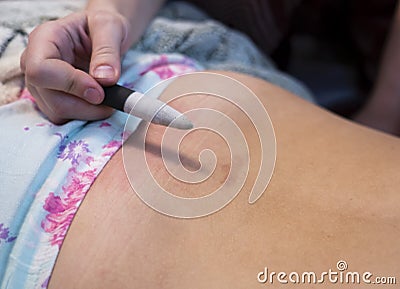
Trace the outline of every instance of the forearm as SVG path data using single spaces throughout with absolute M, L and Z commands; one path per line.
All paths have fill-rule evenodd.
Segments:
M 130 42 L 134 42 L 140 38 L 149 23 L 158 11 L 165 1 L 165 0 L 96 0 L 89 0 L 85 10 L 94 11 L 113 11 L 118 13 L 125 17 L 129 22 L 130 26 L 129 33 Z

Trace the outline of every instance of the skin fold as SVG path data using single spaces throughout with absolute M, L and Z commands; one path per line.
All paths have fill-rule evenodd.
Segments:
M 276 86 L 256 78 L 231 72 L 222 72 L 240 81 L 254 92 L 266 108 L 274 126 L 277 144 L 277 158 L 274 174 L 268 187 L 260 199 L 251 206 L 248 202 L 249 192 L 260 164 L 259 147 L 254 128 L 251 123 L 238 109 L 226 102 L 218 101 L 207 95 L 200 95 L 196 98 L 172 102 L 172 106 L 182 111 L 207 105 L 232 116 L 247 138 L 251 159 L 249 175 L 243 188 L 236 198 L 222 210 L 209 216 L 187 220 L 165 216 L 155 211 L 142 202 L 132 189 L 124 172 L 122 152 L 118 152 L 106 166 L 87 194 L 72 224 L 59 254 L 48 288 L 268 288 L 333 288 L 332 283 L 314 284 L 281 284 L 277 282 L 262 284 L 257 281 L 257 274 L 266 267 L 271 271 L 297 272 L 314 271 L 318 274 L 329 269 L 337 271 L 336 264 L 339 260 L 346 260 L 349 271 L 370 272 L 375 276 L 399 276 L 400 247 L 398 241 L 400 236 L 399 189 L 400 139 L 363 127 L 325 111 Z M 219 138 L 211 133 L 195 134 L 182 144 L 182 162 L 191 171 L 199 167 L 198 154 L 203 148 L 210 147 L 218 157 L 217 169 L 210 180 L 197 186 L 180 183 L 166 173 L 159 152 L 163 128 L 152 125 L 146 141 L 146 155 L 155 177 L 163 186 L 177 195 L 187 197 L 200 196 L 222 183 L 229 170 L 229 154 Z M 129 146 L 144 129 L 143 123 L 127 142 Z M 334 284 L 335 288 L 350 288 L 357 285 Z M 381 288 L 386 286 L 369 284 L 367 288 Z M 143 168 L 137 166 L 138 182 Z

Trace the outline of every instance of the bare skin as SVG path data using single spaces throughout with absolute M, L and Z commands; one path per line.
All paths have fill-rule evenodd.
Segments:
M 336 268 L 336 262 L 343 259 L 348 263 L 350 271 L 370 271 L 376 276 L 395 276 L 399 273 L 400 247 L 398 243 L 400 235 L 400 201 L 399 186 L 400 141 L 396 138 L 365 128 L 340 118 L 304 101 L 285 91 L 261 80 L 238 74 L 224 72 L 247 85 L 263 102 L 272 120 L 276 134 L 278 154 L 274 175 L 263 196 L 254 205 L 249 205 L 247 200 L 258 162 L 253 137 L 249 142 L 253 161 L 248 180 L 237 198 L 221 211 L 206 217 L 190 220 L 167 217 L 146 206 L 133 191 L 124 172 L 121 151 L 113 157 L 89 191 L 74 220 L 60 252 L 50 283 L 49 288 L 262 288 L 266 286 L 281 286 L 275 280 L 274 284 L 262 284 L 257 281 L 257 273 L 268 267 L 270 271 L 300 272 L 309 271 L 321 272 Z M 172 187 L 173 180 L 163 172 L 157 149 L 161 128 L 153 127 L 147 141 L 153 149 L 149 149 L 147 156 L 161 182 Z M 188 103 L 178 101 L 174 107 L 183 110 L 199 106 L 205 102 L 229 114 L 238 115 L 232 106 L 215 102 L 206 95 Z M 198 148 L 214 143 L 214 138 L 200 136 L 190 139 L 184 149 L 188 156 L 192 151 L 193 163 L 197 162 Z M 223 166 L 215 172 L 216 183 L 227 175 L 223 165 L 228 161 L 222 149 L 213 147 Z M 178 182 L 173 185 L 177 195 L 191 196 L 191 188 Z M 238 116 L 237 122 L 250 138 L 254 132 L 245 118 Z M 332 284 L 327 282 L 323 284 L 291 285 L 295 288 L 331 288 Z M 134 141 L 136 135 L 143 129 L 143 125 L 129 140 Z M 335 284 L 339 288 L 349 286 Z

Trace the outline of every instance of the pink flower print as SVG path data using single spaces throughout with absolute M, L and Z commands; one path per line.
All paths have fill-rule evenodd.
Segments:
M 99 127 L 101 128 L 106 127 L 110 127 L 111 125 L 109 122 L 103 121 L 100 125 Z
M 152 71 L 156 73 L 162 81 L 163 80 L 170 78 L 175 75 L 173 71 L 171 69 L 169 65 L 163 65 L 165 66 L 160 66 L 153 69 Z
M 187 64 L 175 64 L 171 66 L 172 71 L 173 69 L 174 75 L 179 75 L 187 73 L 196 71 L 196 69 L 194 67 L 186 65 Z
M 162 80 L 167 79 L 174 76 L 189 72 L 195 71 L 201 68 L 194 61 L 189 58 L 181 56 L 173 55 L 168 55 L 162 54 L 147 64 L 145 66 L 139 73 L 140 77 L 151 71 L 157 74 L 158 77 Z
M 69 176 L 67 185 L 62 187 L 63 191 L 67 198 L 70 203 L 78 200 L 82 197 L 84 193 L 89 187 L 96 177 L 97 173 L 97 169 L 88 170 L 83 172 L 77 172 L 76 168 L 71 168 L 69 171 Z
M 52 191 L 46 199 L 43 207 L 45 210 L 51 213 L 59 213 L 65 211 L 65 207 L 62 203 L 61 199 L 59 196 L 55 196 L 53 192 Z
M 24 88 L 21 93 L 20 96 L 21 99 L 27 99 L 33 102 L 35 102 L 35 99 L 34 98 L 28 90 L 27 88 Z
M 36 126 L 39 127 L 43 127 L 47 126 L 51 127 L 54 126 L 50 123 L 46 122 L 40 122 L 42 123 L 37 123 Z
M 71 164 L 74 165 L 78 165 L 81 160 L 88 162 L 86 159 L 88 153 L 90 153 L 89 147 L 87 143 L 82 140 L 76 141 L 76 140 L 71 142 L 67 145 L 64 148 L 62 143 L 63 150 L 59 153 L 58 158 L 64 160 L 71 160 Z
M 122 142 L 119 140 L 113 140 L 111 141 L 107 144 L 102 147 L 103 149 L 106 148 L 106 149 L 109 148 L 119 148 L 121 146 Z
M 159 57 L 153 60 L 147 65 L 145 67 L 142 71 L 139 72 L 139 75 L 142 76 L 148 72 L 151 71 L 160 66 L 167 65 L 169 62 L 168 56 L 164 54 L 161 54 Z
M 112 140 L 107 144 L 102 147 L 104 150 L 104 152 L 100 155 L 103 157 L 110 157 L 121 147 L 122 143 L 122 141 L 118 140 Z
M 71 168 L 68 173 L 66 185 L 62 187 L 62 191 L 58 197 L 53 192 L 49 194 L 44 203 L 43 207 L 48 213 L 41 223 L 41 227 L 48 233 L 51 235 L 50 242 L 52 246 L 56 245 L 60 247 L 65 237 L 67 231 L 79 206 L 91 184 L 92 184 L 98 173 L 97 169 L 93 169 L 82 172 L 78 172 L 75 168 Z
M 87 156 L 87 157 L 83 159 L 84 163 L 89 166 L 90 166 L 93 161 L 94 161 L 94 157 L 91 156 Z
M 184 58 L 178 62 L 178 61 L 167 63 L 158 66 L 154 66 L 151 70 L 158 75 L 158 77 L 162 80 L 163 80 L 179 75 L 190 72 L 196 71 L 195 65 L 190 59 Z

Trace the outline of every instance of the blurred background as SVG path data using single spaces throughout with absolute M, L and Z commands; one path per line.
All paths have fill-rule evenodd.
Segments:
M 204 10 L 213 17 L 223 22 L 230 27 L 243 31 L 253 40 L 264 53 L 272 58 L 280 69 L 287 72 L 303 82 L 313 93 L 320 105 L 346 117 L 352 116 L 364 103 L 370 93 L 376 78 L 382 54 L 396 8 L 397 0 L 252 0 L 224 0 L 212 1 L 190 0 L 196 5 Z

